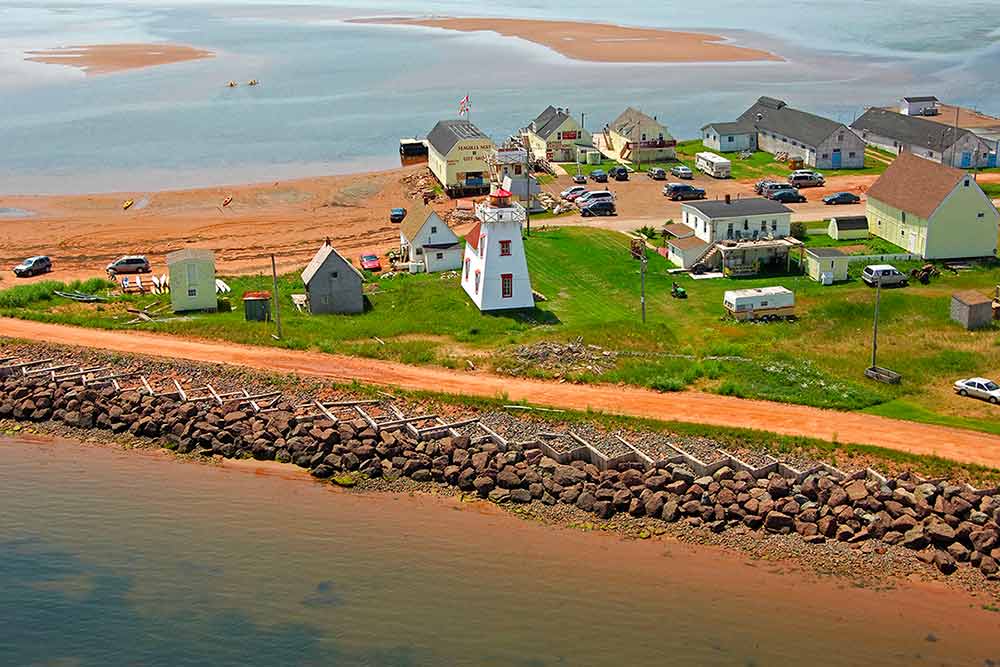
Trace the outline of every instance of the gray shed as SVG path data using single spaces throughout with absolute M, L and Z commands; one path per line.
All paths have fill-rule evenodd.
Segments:
M 992 299 L 974 290 L 953 293 L 950 308 L 951 318 L 961 324 L 968 330 L 974 330 L 989 327 L 992 323 L 993 318 Z
M 314 314 L 344 313 L 348 314 L 364 312 L 364 299 L 362 290 L 363 274 L 345 258 L 336 251 L 327 239 L 300 276 L 306 288 L 310 312 Z

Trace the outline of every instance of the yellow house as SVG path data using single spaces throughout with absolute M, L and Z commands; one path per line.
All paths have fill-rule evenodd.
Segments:
M 592 146 L 592 136 L 570 114 L 568 109 L 549 106 L 524 130 L 525 139 L 533 157 L 537 159 L 545 159 L 552 162 L 572 162 L 577 160 L 578 146 Z
M 820 247 L 807 249 L 805 254 L 806 272 L 811 279 L 826 284 L 847 280 L 848 274 L 849 257 L 837 248 L 829 248 Z
M 427 136 L 428 150 L 428 167 L 440 183 L 448 195 L 455 197 L 489 193 L 490 186 L 488 159 L 496 149 L 492 140 L 467 119 L 439 121 Z
M 604 138 L 606 146 L 617 158 L 638 162 L 652 162 L 676 159 L 676 142 L 664 126 L 657 119 L 629 106 L 625 111 L 621 114 L 609 125 L 605 127 Z
M 901 153 L 867 192 L 866 214 L 871 234 L 885 239 L 925 259 L 951 259 L 996 256 L 999 214 L 973 176 L 960 169 L 942 165 L 909 153 Z

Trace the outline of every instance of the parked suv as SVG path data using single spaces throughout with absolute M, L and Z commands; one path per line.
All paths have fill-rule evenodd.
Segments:
M 650 179 L 655 180 L 666 180 L 667 176 L 666 171 L 662 168 L 656 167 L 647 170 L 647 175 Z
M 604 171 L 600 169 L 596 169 L 591 172 L 590 177 L 592 181 L 600 183 L 608 183 L 608 174 Z
M 819 187 L 825 185 L 825 179 L 823 175 L 817 172 L 811 172 L 801 171 L 790 174 L 788 178 L 788 183 L 796 188 L 809 187 Z
M 862 273 L 862 280 L 870 286 L 874 287 L 881 283 L 882 287 L 895 286 L 906 286 L 908 282 L 907 276 L 899 271 L 891 265 L 884 264 L 882 265 L 869 265 L 865 267 Z
M 612 216 L 616 215 L 616 207 L 614 201 L 610 199 L 601 199 L 599 200 L 590 202 L 581 209 L 581 214 L 584 217 L 599 216 Z
M 586 192 L 575 200 L 578 206 L 583 207 L 596 201 L 603 200 L 614 201 L 614 193 L 605 190 L 604 190 Z
M 767 182 L 762 184 L 759 193 L 766 198 L 770 198 L 771 193 L 782 190 L 795 189 L 789 183 L 775 182 Z
M 625 181 L 629 180 L 629 173 L 627 169 L 623 166 L 616 166 L 618 167 L 613 167 L 609 170 L 608 175 L 612 178 L 617 181 Z
M 147 273 L 150 271 L 150 265 L 148 259 L 144 256 L 123 256 L 113 262 L 106 267 L 107 273 L 111 278 L 117 275 Z
M 778 184 L 787 188 L 788 184 L 786 183 L 780 183 L 771 179 L 763 179 L 756 182 L 754 189 L 757 194 L 764 194 L 765 189 L 772 186 L 772 184 Z
M 35 256 L 26 259 L 12 269 L 13 273 L 18 277 L 27 277 L 49 272 L 52 270 L 52 264 L 49 256 Z
M 703 199 L 707 196 L 704 189 L 699 188 L 686 184 L 670 184 L 664 188 L 664 195 L 674 201 Z

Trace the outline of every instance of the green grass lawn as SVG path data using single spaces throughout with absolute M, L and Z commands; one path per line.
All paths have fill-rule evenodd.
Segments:
M 548 299 L 531 310 L 484 316 L 473 307 L 454 276 L 410 275 L 375 280 L 368 286 L 371 309 L 357 316 L 312 316 L 296 312 L 288 295 L 304 291 L 297 273 L 280 278 L 284 340 L 272 340 L 273 324 L 244 321 L 239 296 L 246 290 L 271 289 L 269 276 L 227 278 L 233 290 L 233 312 L 197 314 L 145 324 L 137 328 L 262 345 L 274 345 L 461 368 L 469 358 L 480 368 L 513 367 L 513 347 L 544 340 L 576 340 L 624 352 L 609 370 L 571 372 L 566 380 L 616 382 L 672 390 L 690 387 L 712 392 L 850 410 L 893 410 L 923 422 L 955 419 L 972 426 L 985 422 L 975 401 L 942 407 L 955 377 L 1000 372 L 1000 346 L 994 329 L 970 334 L 949 320 L 949 298 L 955 289 L 991 290 L 1000 280 L 998 268 L 978 268 L 955 275 L 945 273 L 930 284 L 882 291 L 879 364 L 898 370 L 905 378 L 900 386 L 882 386 L 863 378 L 869 355 L 873 292 L 856 277 L 862 266 L 853 266 L 850 281 L 826 288 L 800 275 L 767 278 L 699 280 L 668 274 L 669 262 L 650 252 L 647 279 L 647 323 L 640 322 L 639 263 L 629 257 L 627 236 L 590 228 L 548 228 L 535 230 L 526 242 L 533 287 Z M 51 294 L 60 284 L 47 282 L 0 291 L 0 314 L 107 328 L 131 328 L 125 306 L 149 305 L 166 297 L 120 297 L 99 306 L 75 303 Z M 724 318 L 722 304 L 724 290 L 781 284 L 796 292 L 798 320 L 768 324 L 738 323 Z M 521 375 L 550 376 L 554 371 L 522 364 Z M 688 291 L 689 299 L 676 300 L 669 293 L 675 279 Z M 106 287 L 100 281 L 76 288 L 99 292 Z
M 1000 198 L 1000 183 L 979 183 L 980 186 L 986 195 L 992 199 Z
M 905 254 L 906 250 L 880 237 L 871 236 L 866 239 L 836 240 L 825 234 L 810 234 L 804 243 L 806 247 L 861 247 L 848 253 L 854 255 L 876 255 Z
M 738 153 L 723 153 L 722 155 L 730 159 L 732 163 L 732 178 L 739 180 L 759 179 L 773 177 L 785 178 L 792 170 L 787 164 L 776 161 L 772 154 L 761 151 L 756 151 L 747 159 L 741 159 Z M 702 141 L 697 139 L 678 142 L 677 147 L 678 160 L 695 170 L 695 154 L 705 151 L 716 152 L 705 147 Z M 838 175 L 881 174 L 887 165 L 866 155 L 864 169 L 849 169 L 831 170 L 825 173 L 829 176 Z

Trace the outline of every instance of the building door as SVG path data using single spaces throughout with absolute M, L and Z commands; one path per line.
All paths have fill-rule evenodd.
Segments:
M 834 149 L 832 153 L 832 168 L 837 169 L 841 168 L 842 162 L 842 156 L 841 149 Z
M 992 152 L 988 154 L 987 167 L 991 168 L 995 168 L 997 165 L 997 152 Z
M 972 161 L 971 152 L 963 152 L 961 159 L 961 168 L 969 168 L 973 165 L 971 163 Z

